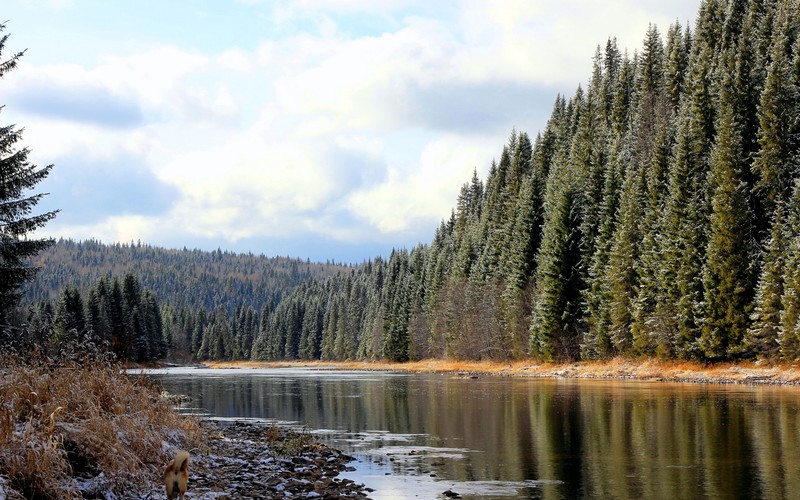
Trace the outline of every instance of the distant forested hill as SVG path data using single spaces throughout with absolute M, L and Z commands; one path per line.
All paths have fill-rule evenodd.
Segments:
M 231 313 L 239 306 L 251 306 L 258 310 L 267 305 L 274 305 L 301 283 L 313 278 L 324 278 L 346 267 L 340 265 L 312 263 L 287 257 L 271 257 L 225 252 L 220 250 L 209 252 L 197 250 L 171 250 L 140 244 L 103 244 L 93 240 L 80 242 L 61 240 L 39 255 L 35 262 L 41 269 L 35 280 L 26 287 L 26 298 L 30 303 L 45 299 L 54 300 L 66 286 L 75 287 L 84 294 L 102 277 L 121 277 L 128 273 L 134 275 L 143 287 L 155 293 L 159 301 L 180 308 L 212 310 L 220 305 Z
M 145 361 L 167 357 L 203 359 L 250 359 L 252 342 L 267 325 L 273 309 L 304 283 L 325 281 L 327 277 L 351 268 L 329 263 L 322 264 L 283 257 L 270 258 L 248 254 L 238 254 L 220 251 L 170 250 L 139 244 L 120 244 L 106 245 L 96 241 L 61 240 L 39 255 L 35 263 L 42 269 L 26 289 L 27 312 L 21 311 L 17 322 L 24 326 L 14 343 L 26 349 L 36 346 L 48 352 L 57 352 L 67 345 L 107 345 L 119 358 Z

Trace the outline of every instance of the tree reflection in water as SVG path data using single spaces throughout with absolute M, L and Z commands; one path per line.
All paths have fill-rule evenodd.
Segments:
M 787 498 L 800 489 L 800 392 L 794 387 L 756 387 L 585 380 L 518 379 L 487 377 L 474 380 L 445 375 L 417 375 L 301 369 L 247 370 L 182 370 L 159 376 L 168 392 L 192 395 L 195 404 L 218 418 L 243 417 L 292 422 L 319 432 L 323 438 L 359 457 L 361 472 L 407 478 L 426 477 L 432 491 L 441 492 L 451 486 L 484 498 L 508 495 L 541 498 Z

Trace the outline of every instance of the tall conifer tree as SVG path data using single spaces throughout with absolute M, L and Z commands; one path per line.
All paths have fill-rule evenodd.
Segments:
M 751 317 L 752 321 L 745 338 L 745 352 L 762 359 L 774 359 L 778 357 L 781 326 L 782 299 L 784 287 L 785 262 L 787 247 L 787 241 L 784 203 L 779 201 L 776 208 L 770 236 L 764 254 L 763 262 L 754 300 L 754 309 Z
M 44 194 L 28 194 L 31 190 L 49 174 L 52 165 L 40 169 L 28 161 L 30 149 L 17 147 L 23 132 L 14 125 L 0 127 L 0 334 L 6 333 L 7 320 L 6 316 L 10 308 L 16 305 L 20 297 L 19 287 L 34 277 L 36 269 L 28 260 L 53 243 L 52 239 L 43 239 L 31 238 L 31 232 L 41 228 L 56 215 L 57 210 L 38 215 L 30 215 Z M 15 68 L 23 52 L 16 53 L 7 59 L 2 60 L 2 52 L 10 35 L 0 36 L 0 78 Z M 5 30 L 5 24 L 0 24 L 0 35 Z
M 704 302 L 705 318 L 703 322 L 700 344 L 704 356 L 710 359 L 720 359 L 741 354 L 742 343 L 747 328 L 752 286 L 750 275 L 748 239 L 749 234 L 748 201 L 742 170 L 744 166 L 739 125 L 735 120 L 736 112 L 733 98 L 733 75 L 728 74 L 722 85 L 717 140 L 711 159 L 711 186 L 712 194 L 709 238 L 704 276 Z
M 642 177 L 638 169 L 629 169 L 622 190 L 619 220 L 613 238 L 610 252 L 608 276 L 609 286 L 609 341 L 615 353 L 632 354 L 633 342 L 634 302 L 637 296 L 636 291 L 639 285 L 638 263 L 641 243 L 641 229 L 644 201 Z
M 580 356 L 581 328 L 584 306 L 582 297 L 585 286 L 585 273 L 581 249 L 581 192 L 569 171 L 558 172 L 562 177 L 552 183 L 547 196 L 546 215 L 541 247 L 537 259 L 537 288 L 531 325 L 531 352 L 538 358 L 546 361 L 576 359 Z M 557 167 L 563 168 L 563 164 L 556 163 Z
M 800 130 L 797 117 L 800 112 L 800 91 L 793 66 L 792 45 L 795 40 L 798 11 L 796 2 L 788 0 L 780 3 L 776 21 L 774 40 L 770 54 L 771 59 L 758 110 L 759 125 L 758 140 L 759 150 L 752 167 L 757 178 L 755 188 L 768 214 L 773 210 L 778 198 L 788 199 L 794 178 L 798 172 L 798 140 L 795 136 Z

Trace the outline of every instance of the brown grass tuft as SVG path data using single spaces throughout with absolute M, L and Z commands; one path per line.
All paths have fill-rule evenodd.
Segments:
M 165 401 L 159 397 L 159 391 L 145 379 L 128 377 L 117 365 L 100 362 L 69 362 L 56 366 L 45 361 L 29 362 L 5 359 L 0 366 L 0 474 L 4 477 L 8 496 L 16 493 L 28 498 L 72 498 L 81 496 L 75 485 L 77 481 L 103 477 L 101 488 L 123 494 L 157 481 L 162 465 L 170 459 L 175 447 L 200 441 L 199 426 L 195 420 L 181 416 Z

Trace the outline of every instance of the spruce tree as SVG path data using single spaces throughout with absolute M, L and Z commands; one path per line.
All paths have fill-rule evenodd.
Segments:
M 609 291 L 609 340 L 614 353 L 632 354 L 633 340 L 634 302 L 636 298 L 636 291 L 639 285 L 638 263 L 641 243 L 641 227 L 644 201 L 642 177 L 636 169 L 630 169 L 627 173 L 622 189 L 618 224 L 612 239 L 607 276 Z
M 584 306 L 582 296 L 585 286 L 585 273 L 581 249 L 581 209 L 580 190 L 567 171 L 558 173 L 562 177 L 551 184 L 547 195 L 546 216 L 541 245 L 537 260 L 536 280 L 537 287 L 530 330 L 531 353 L 537 358 L 547 361 L 576 359 L 580 356 L 581 328 Z M 556 163 L 557 168 L 563 168 L 564 163 Z
M 800 359 L 800 178 L 795 183 L 791 200 L 788 206 L 788 220 L 786 234 L 788 240 L 783 269 L 784 280 L 780 308 L 780 327 L 778 333 L 778 341 L 781 357 L 788 360 Z
M 509 251 L 506 263 L 506 288 L 503 294 L 503 317 L 512 355 L 520 358 L 527 350 L 527 343 L 522 340 L 527 337 L 529 310 L 525 301 L 525 293 L 535 269 L 535 256 L 540 244 L 543 213 L 543 187 L 535 176 L 527 176 L 520 191 L 514 216 L 514 227 L 509 245 Z
M 635 78 L 637 71 L 637 64 L 636 60 L 632 60 L 625 54 L 622 59 L 621 64 L 614 88 L 614 92 L 611 107 L 610 124 L 613 131 L 617 136 L 623 136 L 630 126 L 632 118 L 632 114 L 635 86 Z
M 779 201 L 776 208 L 770 236 L 764 253 L 763 262 L 754 300 L 754 306 L 751 318 L 752 322 L 747 332 L 744 345 L 746 354 L 752 355 L 762 359 L 777 359 L 779 352 L 779 341 L 781 329 L 782 300 L 784 287 L 785 262 L 787 247 L 787 241 L 784 203 Z
M 770 55 L 771 59 L 758 110 L 759 127 L 758 138 L 759 150 L 752 167 L 757 178 L 755 189 L 767 213 L 771 213 L 778 198 L 788 199 L 794 178 L 798 172 L 797 157 L 798 141 L 795 136 L 800 130 L 797 117 L 800 112 L 800 91 L 793 66 L 792 49 L 794 26 L 797 22 L 797 9 L 790 0 L 781 4 L 776 21 L 776 31 Z
M 616 38 L 607 40 L 603 60 L 603 96 L 604 110 L 603 114 L 606 124 L 610 125 L 612 121 L 613 108 L 615 95 L 615 91 L 623 61 L 623 57 L 618 48 Z
M 673 112 L 677 112 L 680 103 L 680 99 L 685 90 L 686 71 L 688 66 L 689 58 L 688 49 L 685 44 L 684 34 L 680 24 L 676 22 L 670 28 L 667 35 L 666 52 L 665 77 L 666 89 Z
M 644 46 L 642 52 L 637 84 L 638 90 L 641 94 L 652 93 L 660 93 L 663 89 L 665 82 L 665 49 L 659 31 L 656 26 L 651 24 L 648 28 L 644 42 Z
M 786 259 L 786 275 L 783 293 L 781 300 L 781 323 L 778 332 L 778 341 L 781 357 L 787 360 L 795 360 L 800 359 L 800 235 L 795 235 L 791 240 Z
M 584 357 L 607 357 L 613 354 L 609 331 L 611 320 L 609 313 L 611 297 L 610 254 L 612 248 L 614 231 L 617 226 L 622 178 L 630 160 L 627 142 L 624 138 L 615 137 L 608 145 L 610 158 L 604 172 L 602 200 L 598 209 L 598 226 L 594 254 L 589 256 L 588 285 L 586 296 L 587 310 L 587 330 L 584 337 Z
M 17 304 L 21 295 L 19 290 L 22 285 L 33 278 L 37 270 L 28 260 L 53 243 L 51 239 L 30 238 L 31 232 L 41 228 L 56 215 L 57 210 L 38 215 L 30 215 L 44 194 L 29 194 L 31 190 L 49 174 L 52 165 L 40 169 L 28 161 L 30 150 L 26 147 L 18 148 L 22 135 L 22 130 L 12 125 L 0 127 L 0 332 L 6 333 L 8 311 Z M 15 68 L 23 52 L 13 54 L 10 58 L 2 60 L 2 52 L 9 37 L 6 33 L 0 39 L 0 78 Z M 0 24 L 0 34 L 5 30 L 5 24 Z
M 76 343 L 85 332 L 86 327 L 84 305 L 79 290 L 71 286 L 65 288 L 61 293 L 56 304 L 52 328 L 53 334 L 51 341 L 56 349 L 68 343 Z
M 401 251 L 393 251 L 389 261 L 389 268 L 385 286 L 384 302 L 386 309 L 384 324 L 385 335 L 381 355 L 388 360 L 402 362 L 408 360 L 408 349 L 409 345 L 408 332 L 408 320 L 410 316 L 408 283 L 409 285 L 408 253 L 405 249 Z
M 682 358 L 697 357 L 699 353 L 697 342 L 700 335 L 701 308 L 703 301 L 703 268 L 707 243 L 710 198 L 708 181 L 709 159 L 715 135 L 717 103 L 715 97 L 716 74 L 715 69 L 715 54 L 719 33 L 719 2 L 712 0 L 704 3 L 698 23 L 697 39 L 694 45 L 686 95 L 679 110 L 674 154 L 669 164 L 669 193 L 664 212 L 660 270 L 658 272 L 655 310 L 648 322 L 658 326 L 654 332 L 662 355 L 670 356 L 674 354 Z
M 709 238 L 704 271 L 705 316 L 699 343 L 705 357 L 711 359 L 720 359 L 740 354 L 745 333 L 748 326 L 748 315 L 752 285 L 750 281 L 748 237 L 749 233 L 748 200 L 742 174 L 743 164 L 739 127 L 735 120 L 731 77 L 723 80 L 717 140 L 711 159 L 711 185 L 712 194 Z

